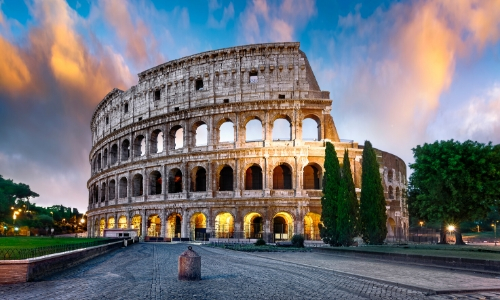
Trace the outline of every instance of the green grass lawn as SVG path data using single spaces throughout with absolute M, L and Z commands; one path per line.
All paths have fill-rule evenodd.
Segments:
M 49 246 L 62 245 L 75 244 L 103 240 L 103 238 L 84 238 L 62 237 L 57 237 L 53 238 L 49 237 L 20 237 L 0 237 L 0 249 L 7 249 L 20 248 L 24 249 L 44 247 Z
M 464 233 L 462 234 L 464 238 L 465 239 L 469 238 L 478 239 L 483 239 L 487 240 L 494 239 L 494 232 L 492 231 L 483 231 L 479 233 L 475 232 L 467 233 Z M 500 237 L 500 231 L 498 232 L 497 233 L 497 238 Z
M 341 249 L 351 251 L 365 251 L 378 252 L 391 253 L 410 254 L 431 256 L 450 257 L 478 259 L 493 260 L 500 260 L 500 246 L 465 245 L 419 245 L 397 246 L 390 245 L 372 246 L 338 248 Z

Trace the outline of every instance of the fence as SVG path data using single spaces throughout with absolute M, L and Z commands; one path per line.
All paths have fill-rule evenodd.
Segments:
M 123 239 L 105 239 L 107 240 L 85 242 L 72 244 L 60 245 L 49 246 L 34 248 L 20 248 L 0 249 L 0 260 L 15 260 L 32 258 L 51 254 L 69 251 L 90 247 L 102 245 L 122 240 Z
M 409 241 L 419 243 L 438 243 L 439 239 L 439 233 L 437 230 L 430 228 L 411 228 L 409 231 Z

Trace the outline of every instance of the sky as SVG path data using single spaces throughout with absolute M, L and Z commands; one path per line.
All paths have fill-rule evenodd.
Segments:
M 375 147 L 400 156 L 408 164 L 413 162 L 412 148 L 420 144 L 452 139 L 462 141 L 469 139 L 485 143 L 500 144 L 500 0 L 374 1 L 293 0 L 127 1 L 48 0 L 40 1 L 0 0 L 0 175 L 27 184 L 41 196 L 33 200 L 40 206 L 60 204 L 86 211 L 88 194 L 86 183 L 90 176 L 89 154 L 91 147 L 90 123 L 92 112 L 105 95 L 115 87 L 124 90 L 137 83 L 137 73 L 167 61 L 209 50 L 254 43 L 298 41 L 309 60 L 322 90 L 330 91 L 333 117 L 340 137 L 362 143 L 369 139 Z

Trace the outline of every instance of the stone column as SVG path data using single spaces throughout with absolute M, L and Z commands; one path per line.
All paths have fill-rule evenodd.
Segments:
M 118 228 L 119 214 L 115 212 L 114 217 L 115 220 L 114 227 L 116 229 Z
M 159 215 L 161 219 L 161 231 L 160 233 L 161 237 L 165 238 L 166 236 L 166 227 L 168 224 L 167 225 L 166 214 L 166 210 L 164 209 L 162 209 Z
M 145 140 L 145 157 L 148 158 L 150 157 L 150 146 L 151 142 L 150 137 L 151 139 L 150 129 L 148 128 L 146 129 Z
M 162 171 L 162 196 L 163 200 L 166 200 L 167 198 L 167 191 L 168 193 L 167 186 L 168 188 L 167 182 L 168 180 L 167 167 L 168 166 L 164 165 L 161 167 Z
M 146 237 L 147 233 L 147 219 L 148 217 L 146 213 L 146 210 L 143 210 L 141 219 L 141 235 L 144 239 Z
M 206 172 L 207 178 L 207 194 L 206 198 L 212 198 L 213 194 L 212 171 L 213 167 L 212 166 L 212 162 L 213 161 L 209 160 L 207 162 L 207 168 Z
M 188 212 L 185 210 L 182 211 L 181 228 L 181 237 L 184 238 L 189 238 L 188 219 Z
M 264 157 L 264 161 L 265 161 L 264 165 L 263 176 L 264 177 L 263 179 L 264 197 L 269 197 L 270 195 L 270 188 L 268 176 L 269 175 L 268 171 L 269 167 L 268 165 L 269 163 L 268 158 L 269 160 L 269 156 L 266 154 Z
M 128 172 L 127 185 L 127 198 L 129 203 L 131 203 L 132 199 L 132 186 L 133 182 L 130 169 Z
M 143 178 L 143 200 L 146 201 L 147 201 L 148 196 L 149 192 L 149 177 L 147 173 L 146 175 L 146 170 L 144 167 L 141 171 Z

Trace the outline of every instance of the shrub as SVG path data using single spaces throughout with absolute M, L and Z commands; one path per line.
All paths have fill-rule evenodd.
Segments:
M 304 236 L 300 234 L 296 234 L 292 237 L 291 241 L 294 247 L 301 248 L 305 247 L 304 246 Z
M 261 246 L 266 245 L 266 243 L 263 239 L 259 239 L 255 242 L 255 246 Z

